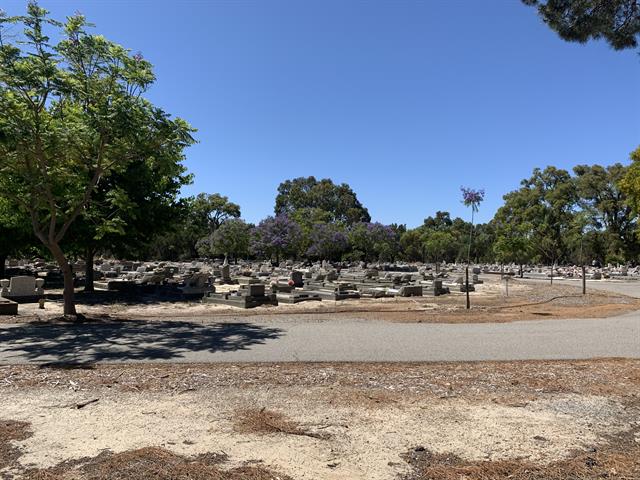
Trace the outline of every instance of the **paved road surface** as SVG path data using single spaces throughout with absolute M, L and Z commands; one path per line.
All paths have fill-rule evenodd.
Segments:
M 330 320 L 324 316 L 296 318 L 253 317 L 240 323 L 194 324 L 182 322 L 125 322 L 116 324 L 62 325 L 16 325 L 0 327 L 0 364 L 59 362 L 196 362 L 349 361 L 450 361 L 548 359 L 582 359 L 600 357 L 619 357 L 640 358 L 640 311 L 607 319 L 546 320 L 495 324 L 407 324 L 365 320 Z M 618 284 L 612 288 L 617 291 L 628 290 L 640 296 L 634 285 Z

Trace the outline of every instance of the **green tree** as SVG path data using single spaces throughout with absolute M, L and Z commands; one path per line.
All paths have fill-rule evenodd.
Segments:
M 408 261 L 425 261 L 425 251 L 423 239 L 424 231 L 424 227 L 419 227 L 417 228 L 408 230 L 401 235 L 400 240 L 400 250 L 401 248 L 403 258 Z
M 542 170 L 535 168 L 531 177 L 522 181 L 520 189 L 511 192 L 503 196 L 505 203 L 498 211 L 495 218 L 500 224 L 518 226 L 522 231 L 518 230 L 518 235 L 523 235 L 530 240 L 534 260 L 554 265 L 559 261 L 568 258 L 570 233 L 573 226 L 574 213 L 577 200 L 576 187 L 569 173 L 565 170 L 550 166 Z
M 636 229 L 638 225 L 637 219 L 640 214 L 640 147 L 631 153 L 630 158 L 632 162 L 623 178 L 620 181 L 620 187 L 626 195 L 628 204 L 636 218 Z M 637 230 L 637 238 L 640 238 L 640 230 Z
M 236 259 L 244 257 L 248 255 L 252 226 L 240 219 L 232 218 L 222 224 L 213 234 L 209 253 L 213 255 L 224 255 Z
M 87 33 L 85 17 L 77 14 L 60 23 L 49 18 L 48 12 L 33 2 L 28 4 L 26 16 L 0 17 L 0 111 L 4 112 L 0 118 L 0 193 L 29 216 L 35 234 L 57 262 L 64 276 L 64 315 L 76 315 L 72 270 L 61 244 L 70 227 L 88 207 L 98 184 L 115 172 L 123 172 L 149 141 L 148 129 L 160 116 L 171 122 L 168 116 L 141 96 L 154 80 L 151 65 L 138 54 L 132 56 L 129 51 L 101 36 Z M 23 25 L 23 38 L 8 37 L 5 30 L 8 25 Z M 183 120 L 172 120 L 176 131 L 188 137 L 191 129 Z M 47 35 L 46 30 L 54 30 L 57 43 L 53 44 Z
M 520 276 L 523 277 L 523 265 L 530 262 L 532 246 L 528 236 L 529 232 L 526 224 L 516 224 L 496 222 L 496 236 L 493 245 L 493 252 L 497 261 L 501 263 L 514 263 L 519 265 Z
M 186 137 L 180 132 L 171 132 L 173 124 L 160 117 L 154 128 L 157 142 L 148 142 L 149 151 L 139 150 L 139 158 L 129 163 L 124 172 L 114 172 L 98 184 L 88 207 L 70 229 L 65 242 L 65 248 L 84 258 L 86 266 L 85 279 L 85 291 L 93 291 L 93 272 L 94 256 L 99 253 L 108 253 L 122 258 L 135 259 L 149 258 L 150 245 L 157 234 L 165 231 L 179 215 L 180 210 L 177 198 L 181 187 L 191 182 L 191 176 L 185 174 L 186 168 L 180 163 L 184 160 L 183 149 L 190 144 L 190 137 Z
M 448 262 L 461 261 L 465 260 L 469 254 L 474 258 L 484 258 L 487 256 L 486 245 L 487 241 L 478 242 L 474 242 L 469 251 L 469 237 L 472 227 L 471 223 L 464 220 L 458 217 L 452 219 L 448 211 L 437 211 L 435 216 L 426 218 L 421 228 L 423 234 L 427 236 L 436 231 L 449 233 L 451 242 L 443 252 L 440 259 Z M 485 233 L 484 225 L 480 224 L 475 226 L 476 231 Z
M 201 225 L 206 225 L 211 235 L 226 221 L 233 218 L 239 218 L 241 214 L 240 206 L 234 203 L 229 201 L 228 197 L 216 193 L 212 194 L 199 193 L 192 202 L 193 215 L 197 218 L 196 222 Z
M 525 4 L 536 7 L 543 21 L 559 34 L 564 40 L 584 43 L 592 39 L 605 39 L 614 49 L 619 50 L 637 47 L 640 33 L 640 5 L 637 0 L 522 0 Z
M 447 253 L 454 242 L 454 237 L 450 232 L 441 230 L 431 230 L 423 234 L 422 239 L 425 252 L 430 260 L 434 262 L 436 266 L 436 272 L 437 272 L 439 263 L 446 258 Z
M 579 165 L 573 168 L 576 175 L 575 179 L 579 205 L 585 213 L 592 227 L 604 234 L 607 240 L 607 256 L 614 258 L 632 259 L 638 254 L 638 244 L 635 237 L 637 222 L 624 191 L 620 188 L 621 182 L 627 172 L 627 168 L 619 163 L 605 167 L 598 165 Z
M 317 180 L 314 176 L 286 180 L 279 185 L 275 206 L 275 215 L 285 214 L 290 215 L 299 210 L 310 209 L 318 209 L 330 213 L 332 221 L 345 223 L 349 225 L 359 222 L 370 222 L 371 218 L 367 210 L 360 202 L 350 186 L 344 183 L 339 185 L 334 184 L 332 180 L 328 179 Z

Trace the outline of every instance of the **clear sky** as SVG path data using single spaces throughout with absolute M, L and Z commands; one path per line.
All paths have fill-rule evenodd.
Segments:
M 574 44 L 565 42 L 543 24 L 534 11 L 517 0 L 416 1 L 402 0 L 245 0 L 229 1 L 41 0 L 57 19 L 79 10 L 96 24 L 96 31 L 147 57 L 155 66 L 157 82 L 147 94 L 153 102 L 197 127 L 199 144 L 189 149 L 187 165 L 196 180 L 183 194 L 220 192 L 241 205 L 244 218 L 254 222 L 272 213 L 277 186 L 284 179 L 312 175 L 350 184 L 376 221 L 405 223 L 412 228 L 437 210 L 448 210 L 454 215 L 469 216 L 460 199 L 460 185 L 486 189 L 487 197 L 480 209 L 479 221 L 488 221 L 500 205 L 503 194 L 514 189 L 537 166 L 553 165 L 569 169 L 576 164 L 627 162 L 629 152 L 640 144 L 640 56 L 635 51 L 615 52 L 604 43 Z M 2 0 L 0 4 L 10 15 L 24 10 L 25 1 Z

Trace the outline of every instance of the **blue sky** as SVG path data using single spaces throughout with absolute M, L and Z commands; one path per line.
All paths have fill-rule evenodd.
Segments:
M 272 213 L 277 186 L 284 179 L 310 175 L 350 184 L 376 221 L 416 226 L 438 210 L 448 210 L 454 215 L 469 216 L 460 199 L 460 185 L 486 189 L 487 195 L 478 218 L 487 222 L 501 203 L 502 195 L 513 189 L 537 166 L 553 165 L 569 169 L 576 164 L 627 162 L 629 152 L 640 144 L 640 56 L 635 51 L 615 52 L 604 43 L 574 44 L 562 41 L 540 21 L 534 10 L 516 0 L 458 1 L 359 0 L 115 1 L 40 1 L 58 19 L 79 10 L 96 24 L 96 31 L 143 55 L 154 64 L 158 81 L 147 94 L 152 101 L 197 127 L 199 144 L 187 150 L 187 166 L 195 175 L 195 183 L 184 189 L 184 194 L 220 192 L 241 205 L 244 218 L 254 222 Z M 22 12 L 25 1 L 2 0 L 2 6 L 10 15 Z

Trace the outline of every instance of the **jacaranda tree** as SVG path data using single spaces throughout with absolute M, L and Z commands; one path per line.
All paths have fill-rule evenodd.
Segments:
M 275 257 L 277 264 L 282 256 L 294 256 L 297 251 L 298 245 L 302 238 L 302 232 L 298 224 L 286 215 L 269 216 L 261 221 L 252 231 L 250 247 L 253 253 L 260 257 L 269 258 Z
M 470 309 L 469 286 L 469 267 L 471 255 L 471 249 L 473 238 L 474 215 L 478 211 L 480 203 L 483 201 L 485 193 L 484 190 L 477 190 L 461 187 L 461 191 L 463 197 L 462 201 L 465 206 L 470 207 L 472 212 L 471 217 L 471 222 L 468 247 L 467 252 L 466 281 L 466 308 Z
M 61 22 L 51 19 L 46 10 L 31 1 L 24 16 L 0 16 L 0 159 L 0 194 L 28 216 L 35 234 L 56 260 L 64 276 L 64 315 L 76 315 L 72 270 L 61 244 L 70 227 L 88 207 L 98 184 L 112 173 L 125 171 L 130 162 L 138 159 L 141 151 L 148 151 L 149 142 L 158 142 L 157 127 L 160 118 L 163 128 L 170 125 L 163 140 L 185 146 L 191 142 L 191 128 L 182 120 L 169 120 L 168 115 L 141 96 L 154 80 L 151 64 L 139 54 L 132 55 L 129 50 L 87 30 L 88 25 L 83 15 L 77 14 Z M 15 26 L 22 26 L 22 34 L 17 36 Z M 55 43 L 47 34 L 51 31 L 55 35 Z M 12 36 L 7 36 L 6 30 L 11 29 Z

